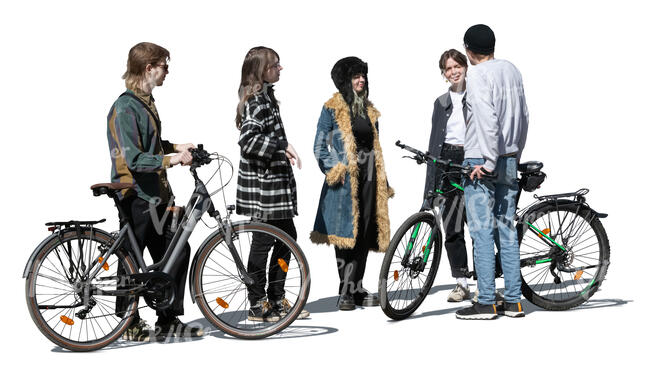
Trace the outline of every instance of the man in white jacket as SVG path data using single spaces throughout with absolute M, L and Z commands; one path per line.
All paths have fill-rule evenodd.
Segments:
M 514 221 L 516 206 L 515 199 L 518 191 L 517 176 L 517 165 L 525 144 L 528 125 L 528 114 L 521 75 L 515 66 L 507 61 L 494 58 L 495 35 L 488 26 L 480 24 L 469 28 L 464 37 L 466 53 L 472 65 L 467 74 L 467 94 L 466 99 L 468 114 L 464 151 L 465 164 L 475 167 L 465 185 L 465 198 L 468 224 L 475 248 L 474 259 L 478 280 L 478 303 L 456 312 L 457 319 L 493 319 L 497 317 L 495 294 L 495 265 L 494 244 L 500 247 L 500 261 L 505 281 L 504 314 L 511 317 L 523 317 L 524 313 L 520 303 L 521 295 L 520 263 L 518 241 Z

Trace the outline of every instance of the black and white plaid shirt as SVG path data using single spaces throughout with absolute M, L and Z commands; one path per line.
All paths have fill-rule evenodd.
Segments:
M 297 215 L 297 204 L 296 183 L 290 163 L 286 157 L 285 150 L 287 140 L 277 104 L 273 95 L 272 86 L 265 86 L 264 90 L 250 97 L 244 107 L 239 143 L 241 150 L 238 178 L 236 209 L 237 214 L 246 215 L 258 219 L 267 220 L 288 219 Z

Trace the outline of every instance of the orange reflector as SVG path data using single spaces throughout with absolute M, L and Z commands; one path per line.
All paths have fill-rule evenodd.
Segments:
M 278 263 L 283 272 L 288 272 L 288 264 L 282 258 L 278 258 Z
M 545 228 L 547 229 L 543 229 L 542 232 L 543 233 L 546 235 L 548 235 L 550 232 L 550 228 Z M 537 234 L 539 238 L 544 238 L 544 236 L 540 234 Z
M 60 318 L 63 323 L 67 325 L 73 325 L 74 323 L 74 321 L 66 316 L 61 316 Z
M 226 302 L 221 298 L 217 298 L 216 300 L 217 304 L 225 309 L 229 308 L 229 304 Z
M 580 279 L 583 274 L 583 270 L 578 270 L 580 271 L 577 271 L 574 277 L 574 281 L 575 279 L 576 281 Z
M 106 271 L 110 270 L 109 269 L 109 267 L 107 263 L 106 263 L 101 267 Z M 98 260 L 99 263 L 103 262 L 103 257 L 99 257 Z
M 399 277 L 399 274 L 397 270 L 396 271 L 395 269 L 394 274 L 393 276 L 395 281 L 397 281 Z

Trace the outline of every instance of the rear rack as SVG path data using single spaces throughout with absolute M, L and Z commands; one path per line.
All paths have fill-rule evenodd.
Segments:
M 72 220 L 64 222 L 49 222 L 45 223 L 45 226 L 61 226 L 70 227 L 76 225 L 94 225 L 100 223 L 102 223 L 106 221 L 106 219 L 100 219 L 102 220 L 92 221 L 80 221 Z
M 542 196 L 534 195 L 534 198 L 540 201 L 541 201 L 549 199 L 554 199 L 572 197 L 578 199 L 585 196 L 589 191 L 590 190 L 586 188 L 582 188 L 574 192 L 557 194 L 547 195 Z

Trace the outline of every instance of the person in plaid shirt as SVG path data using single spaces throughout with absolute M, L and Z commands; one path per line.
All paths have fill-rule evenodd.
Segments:
M 273 84 L 279 80 L 281 68 L 278 54 L 272 49 L 264 47 L 254 47 L 247 53 L 242 68 L 242 75 L 239 91 L 240 100 L 237 111 L 236 125 L 240 132 L 239 144 L 241 149 L 236 202 L 236 212 L 279 228 L 295 239 L 297 235 L 293 220 L 297 213 L 296 183 L 291 165 L 296 165 L 301 169 L 301 160 L 293 147 L 288 141 L 279 112 L 278 103 L 274 95 Z M 255 280 L 255 284 L 248 288 L 248 295 L 251 306 L 248 317 L 250 321 L 276 321 L 291 309 L 291 305 L 284 297 L 284 280 L 287 274 L 279 270 L 268 272 L 268 290 L 263 290 L 266 283 L 266 267 L 268 256 L 271 251 L 271 264 L 276 264 L 278 257 L 289 261 L 290 251 L 282 244 L 274 244 L 273 238 L 260 234 L 255 234 L 252 239 L 247 269 L 249 273 Z M 298 318 L 306 318 L 310 313 L 303 309 Z

